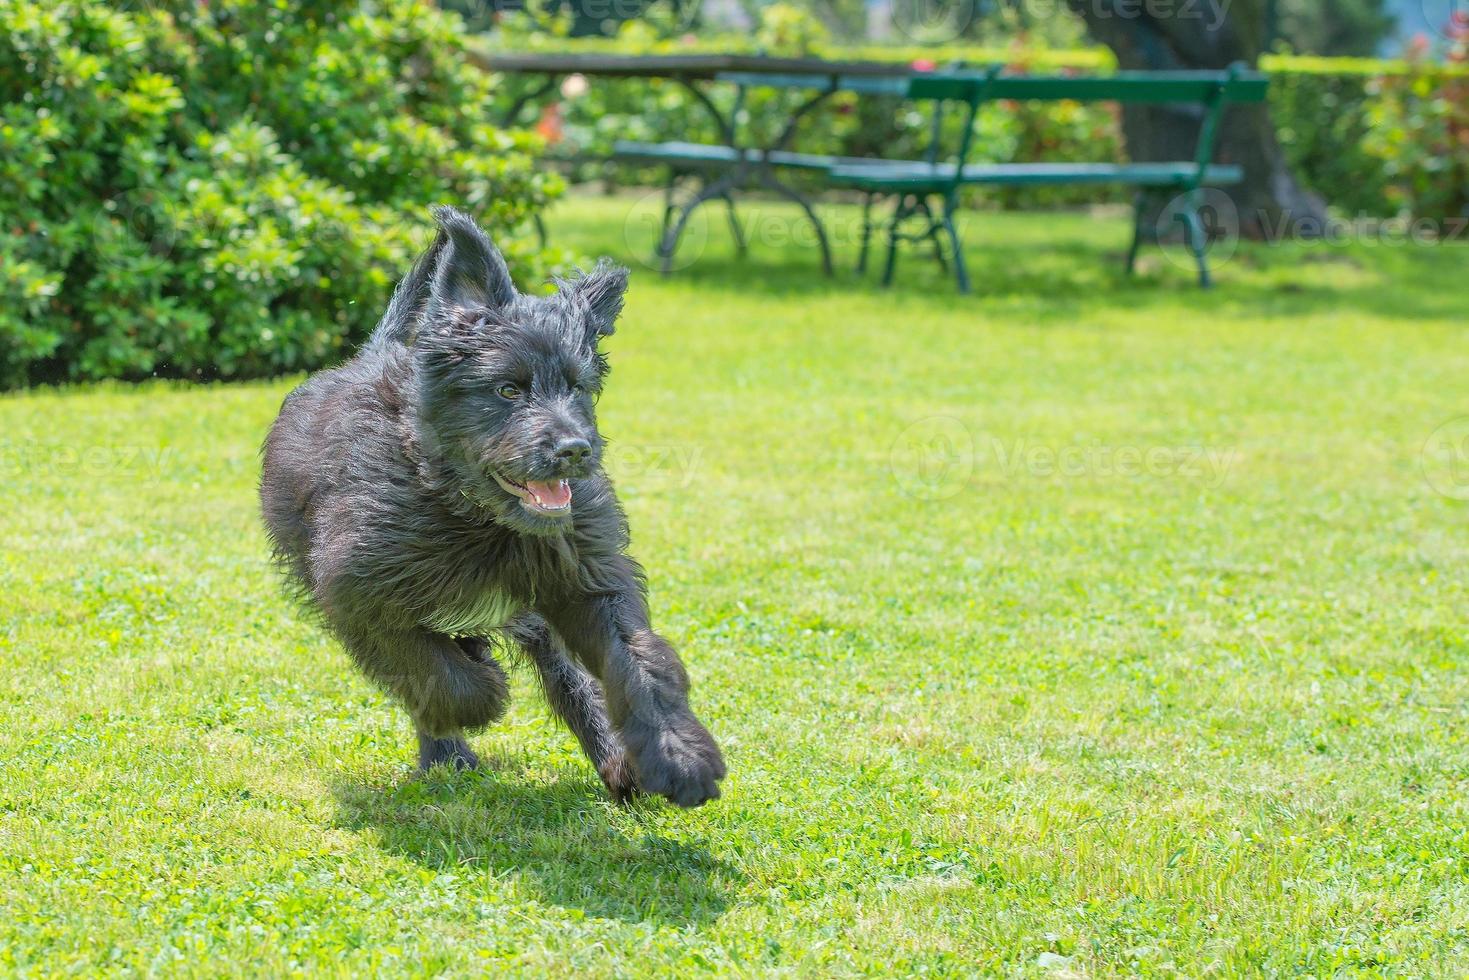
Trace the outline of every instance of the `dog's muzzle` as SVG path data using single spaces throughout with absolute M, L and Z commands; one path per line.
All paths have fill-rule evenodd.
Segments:
M 528 480 L 523 483 L 512 480 L 498 473 L 493 473 L 496 482 L 508 492 L 519 498 L 522 506 L 535 513 L 547 516 L 562 516 L 571 513 L 572 490 L 569 480 L 564 478 L 547 481 Z

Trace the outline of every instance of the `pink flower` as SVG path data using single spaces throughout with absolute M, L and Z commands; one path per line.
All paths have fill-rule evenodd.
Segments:
M 589 86 L 586 77 L 578 72 L 566 77 L 560 87 L 560 91 L 563 97 L 569 99 L 574 99 L 586 94 Z

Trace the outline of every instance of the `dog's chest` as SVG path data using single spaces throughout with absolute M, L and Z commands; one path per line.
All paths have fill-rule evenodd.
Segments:
M 500 590 L 491 587 L 473 591 L 441 606 L 428 619 L 426 625 L 436 631 L 452 636 L 482 636 L 506 624 L 517 609 L 518 604 L 509 596 Z

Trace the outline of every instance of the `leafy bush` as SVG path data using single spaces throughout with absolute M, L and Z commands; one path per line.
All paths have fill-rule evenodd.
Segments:
M 1369 90 L 1374 76 L 1357 72 L 1293 71 L 1271 72 L 1270 102 L 1279 140 L 1293 173 L 1338 210 L 1353 215 L 1384 216 L 1393 211 L 1388 192 L 1389 179 L 1380 159 L 1368 151 L 1367 142 L 1372 129 Z
M 324 0 L 301 4 L 247 0 L 165 0 L 127 11 L 93 0 L 0 0 L 0 384 L 158 374 L 194 377 L 243 376 L 312 368 L 330 361 L 369 332 L 395 279 L 427 239 L 427 206 L 443 202 L 468 206 L 496 232 L 514 268 L 527 278 L 539 276 L 547 259 L 522 229 L 561 185 L 558 177 L 536 170 L 537 137 L 487 124 L 492 81 L 463 60 L 460 23 L 419 0 L 386 0 L 379 6 Z
M 1411 71 L 1401 76 L 1380 78 L 1373 83 L 1372 128 L 1367 148 L 1382 160 L 1390 182 L 1389 197 L 1413 215 L 1430 218 L 1469 217 L 1469 73 L 1446 73 L 1426 61 L 1421 46 L 1411 61 Z M 1448 64 L 1469 69 L 1469 13 L 1457 13 L 1451 25 Z

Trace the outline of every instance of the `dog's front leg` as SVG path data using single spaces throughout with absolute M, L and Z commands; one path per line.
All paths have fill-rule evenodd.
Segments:
M 624 748 L 609 719 L 601 686 L 584 667 L 565 651 L 565 643 L 555 636 L 542 618 L 532 613 L 523 613 L 506 626 L 506 633 L 518 643 L 533 662 L 541 679 L 549 706 L 562 718 L 575 735 L 616 802 L 628 802 L 638 791 L 635 774 L 627 760 Z
M 675 650 L 649 626 L 646 604 L 639 590 L 631 586 L 623 591 L 566 597 L 539 610 L 573 652 L 602 683 L 611 720 L 620 735 L 643 792 L 664 796 L 679 806 L 694 807 L 719 796 L 718 782 L 727 773 L 718 745 L 688 707 L 689 681 Z

